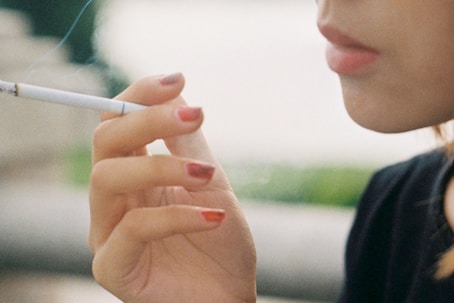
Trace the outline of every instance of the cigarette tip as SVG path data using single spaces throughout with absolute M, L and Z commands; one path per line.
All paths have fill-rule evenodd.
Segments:
M 16 95 L 16 87 L 15 83 L 8 82 L 0 80 L 0 93 L 10 94 L 12 95 Z

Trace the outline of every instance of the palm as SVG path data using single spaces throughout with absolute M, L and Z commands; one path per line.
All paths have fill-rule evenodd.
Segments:
M 126 196 L 122 195 L 119 199 L 123 199 L 127 206 L 124 212 L 137 207 L 156 207 L 185 204 L 205 207 L 222 208 L 227 211 L 228 217 L 221 227 L 213 231 L 180 235 L 175 235 L 146 244 L 139 255 L 118 273 L 117 287 L 129 295 L 124 301 L 146 302 L 228 302 L 228 298 L 234 296 L 241 297 L 242 289 L 250 289 L 250 284 L 255 282 L 255 252 L 249 230 L 239 209 L 235 197 L 226 184 L 223 174 L 219 173 L 210 184 L 200 191 L 189 191 L 181 187 L 159 187 Z M 216 301 L 209 297 L 209 293 L 216 293 Z M 107 242 L 103 249 L 107 252 L 111 251 Z M 117 214 L 113 216 L 120 218 L 122 214 Z M 96 255 L 102 258 L 103 253 Z

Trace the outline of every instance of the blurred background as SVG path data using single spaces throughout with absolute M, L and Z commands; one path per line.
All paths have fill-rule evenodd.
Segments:
M 256 240 L 259 255 L 258 284 L 261 300 L 331 302 L 338 293 L 342 280 L 343 247 L 358 198 L 372 172 L 378 167 L 401 160 L 437 145 L 428 130 L 394 135 L 384 135 L 362 129 L 350 120 L 343 108 L 340 89 L 336 76 L 328 70 L 324 60 L 324 42 L 316 28 L 316 6 L 314 1 L 280 0 L 247 1 L 167 0 L 94 1 L 76 0 L 0 0 L 0 80 L 23 82 L 112 97 L 132 82 L 148 75 L 183 72 L 187 82 L 183 95 L 191 105 L 203 106 L 206 118 L 203 128 L 213 150 L 225 167 L 244 207 Z M 90 254 L 86 246 L 88 224 L 87 185 L 90 168 L 90 136 L 98 121 L 98 114 L 91 111 L 0 97 L 3 109 L 0 113 L 0 190 L 0 302 L 70 302 L 84 298 L 84 302 L 116 302 L 113 298 L 94 284 L 90 277 Z M 157 142 L 149 146 L 153 153 L 166 153 L 161 143 Z

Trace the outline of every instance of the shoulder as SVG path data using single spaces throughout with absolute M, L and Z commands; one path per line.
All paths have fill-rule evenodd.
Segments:
M 450 167 L 450 162 L 444 150 L 436 150 L 413 157 L 408 160 L 388 166 L 378 171 L 373 175 L 365 192 L 365 196 L 372 194 L 376 194 L 383 197 L 396 191 L 404 194 L 407 193 L 411 195 L 418 194 L 416 193 L 430 195 L 436 194 L 434 191 L 442 190 L 442 187 L 437 189 L 437 183 L 443 183 L 443 179 Z
M 377 235 L 386 242 L 392 238 L 397 241 L 399 237 L 411 236 L 417 238 L 425 233 L 425 229 L 439 226 L 446 223 L 442 207 L 443 195 L 451 174 L 452 165 L 444 150 L 438 150 L 419 155 L 410 159 L 384 168 L 373 175 L 359 203 L 354 223 L 351 232 L 351 237 L 366 238 L 372 234 Z
M 396 235 L 397 229 L 400 236 L 405 230 L 414 235 L 425 232 L 423 223 L 429 212 L 442 213 L 440 206 L 442 199 L 448 169 L 452 166 L 442 149 L 431 152 L 416 156 L 406 161 L 391 165 L 380 170 L 373 175 L 360 200 L 350 236 L 354 238 L 367 238 L 370 234 L 379 235 L 386 242 L 392 235 Z
M 431 171 L 435 173 L 440 171 L 440 169 L 448 163 L 448 158 L 445 151 L 441 150 L 436 150 L 429 152 L 415 156 L 408 160 L 397 163 L 386 167 L 378 171 L 375 175 L 378 177 L 388 176 L 393 177 L 401 177 L 405 175 L 412 174 L 415 172 L 431 172 Z
M 354 295 L 361 299 L 370 298 L 371 293 L 378 298 L 384 298 L 386 293 L 405 296 L 413 287 L 420 286 L 418 281 L 428 273 L 430 268 L 436 263 L 436 257 L 446 248 L 451 232 L 440 232 L 442 224 L 446 225 L 440 206 L 443 199 L 443 194 L 452 167 L 451 162 L 442 150 L 437 150 L 419 155 L 405 161 L 385 167 L 374 174 L 360 201 L 348 241 L 346 255 L 347 282 L 344 291 L 343 297 L 347 299 Z

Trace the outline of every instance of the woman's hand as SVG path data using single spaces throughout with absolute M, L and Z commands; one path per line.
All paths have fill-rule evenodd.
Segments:
M 256 257 L 252 237 L 227 179 L 211 154 L 200 129 L 203 118 L 202 109 L 188 107 L 180 95 L 184 85 L 182 74 L 174 74 L 162 78 L 152 77 L 136 82 L 116 98 L 148 105 L 147 109 L 121 116 L 103 113 L 103 121 L 95 131 L 93 147 L 93 166 L 90 188 L 91 225 L 89 243 L 94 254 L 93 274 L 100 284 L 125 302 L 202 303 L 255 302 Z M 145 145 L 159 139 L 163 139 L 170 153 L 168 156 L 148 155 Z

